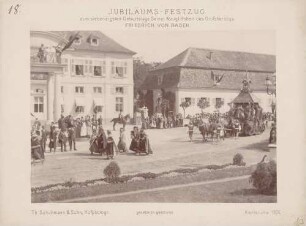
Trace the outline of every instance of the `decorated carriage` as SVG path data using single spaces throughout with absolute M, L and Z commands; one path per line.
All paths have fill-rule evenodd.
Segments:
M 243 136 L 248 136 L 260 134 L 265 131 L 265 123 L 263 111 L 259 104 L 259 100 L 250 90 L 248 81 L 244 79 L 243 83 L 243 87 L 238 95 L 232 102 L 232 108 L 228 113 L 228 117 L 232 120 L 238 120 L 241 126 L 240 134 Z

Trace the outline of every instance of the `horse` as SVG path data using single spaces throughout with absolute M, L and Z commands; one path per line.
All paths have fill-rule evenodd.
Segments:
M 125 115 L 122 119 L 118 118 L 114 118 L 110 121 L 113 122 L 113 129 L 115 132 L 115 126 L 117 123 L 122 124 L 123 124 L 123 129 L 125 129 L 126 124 L 128 121 L 129 119 L 130 121 L 130 115 L 129 114 Z

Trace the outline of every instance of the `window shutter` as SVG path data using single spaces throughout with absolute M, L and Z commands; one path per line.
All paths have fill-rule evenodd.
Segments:
M 71 72 L 74 76 L 75 72 L 75 68 L 74 61 L 75 60 L 71 59 Z
M 114 96 L 115 92 L 115 86 L 112 86 L 111 89 L 111 94 L 113 94 Z
M 212 98 L 212 105 L 215 106 L 216 104 L 216 99 L 218 98 Z

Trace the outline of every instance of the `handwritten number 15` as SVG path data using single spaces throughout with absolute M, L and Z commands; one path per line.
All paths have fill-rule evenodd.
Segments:
M 19 4 L 15 4 L 17 5 L 11 5 L 11 6 L 8 11 L 8 14 L 18 14 L 19 12 L 20 6 L 22 5 Z

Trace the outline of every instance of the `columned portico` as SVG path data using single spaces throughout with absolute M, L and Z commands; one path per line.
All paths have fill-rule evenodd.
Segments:
M 60 118 L 61 114 L 61 98 L 60 94 L 61 90 L 60 86 L 61 82 L 60 83 L 61 77 L 61 73 L 55 72 L 53 76 L 54 76 L 54 120 L 58 120 Z
M 59 64 L 40 63 L 36 63 L 31 65 L 31 80 L 35 81 L 36 80 L 42 80 L 46 81 L 44 86 L 47 93 L 46 103 L 43 103 L 43 105 L 46 105 L 46 118 L 40 119 L 49 122 L 55 121 L 59 119 L 61 114 L 61 79 L 63 72 L 63 65 Z M 35 89 L 34 84 L 31 84 L 31 89 Z M 35 118 L 37 113 L 31 111 Z

